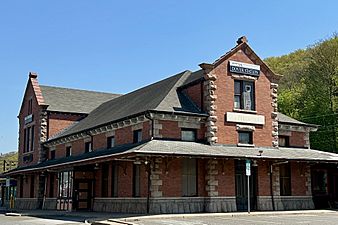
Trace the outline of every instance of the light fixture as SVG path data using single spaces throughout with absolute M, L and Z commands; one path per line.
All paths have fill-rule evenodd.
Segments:
M 252 167 L 257 167 L 258 166 L 257 161 L 258 160 L 253 160 Z
M 259 150 L 259 155 L 257 156 L 262 156 L 263 150 Z
M 99 164 L 97 163 L 95 163 L 94 170 L 98 170 L 99 168 Z

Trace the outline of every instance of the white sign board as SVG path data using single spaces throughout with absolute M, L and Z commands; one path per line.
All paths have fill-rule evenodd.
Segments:
M 249 176 L 251 175 L 251 164 L 250 160 L 246 160 L 246 175 Z
M 262 115 L 256 115 L 240 113 L 231 112 L 227 112 L 226 117 L 227 122 L 247 123 L 250 124 L 264 125 L 265 123 L 265 117 Z
M 253 76 L 257 76 L 258 77 L 260 73 L 260 66 L 258 65 L 251 64 L 235 61 L 233 61 L 229 60 L 229 68 L 230 72 L 236 73 L 249 75 Z
M 6 187 L 10 187 L 10 178 L 6 178 Z

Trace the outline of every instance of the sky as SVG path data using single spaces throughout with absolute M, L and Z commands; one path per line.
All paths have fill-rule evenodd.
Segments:
M 250 45 L 261 58 L 283 55 L 309 46 L 338 32 L 338 1 L 285 0 L 281 1 L 246 0 L 234 1 L 162 0 L 137 0 L 133 1 L 95 0 L 0 0 L 0 58 L 1 84 L 0 93 L 2 97 L 0 115 L 1 122 L 0 137 L 0 153 L 17 150 L 18 136 L 18 122 L 17 117 L 30 71 L 38 72 L 39 84 L 124 94 L 187 69 L 196 71 L 200 63 L 213 61 L 235 46 L 238 37 L 245 35 L 248 39 Z

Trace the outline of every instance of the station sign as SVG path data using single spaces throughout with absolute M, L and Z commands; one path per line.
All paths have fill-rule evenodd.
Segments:
M 260 74 L 260 65 L 251 64 L 235 61 L 229 60 L 229 71 L 233 73 L 243 74 L 247 75 L 254 76 L 258 77 Z

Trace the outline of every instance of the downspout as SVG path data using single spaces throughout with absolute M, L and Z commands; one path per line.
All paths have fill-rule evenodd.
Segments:
M 146 163 L 148 177 L 147 175 L 147 214 L 151 213 L 150 212 L 150 203 L 151 189 L 150 191 L 151 185 L 151 168 L 150 161 L 147 160 L 145 163 Z M 148 110 L 145 114 L 145 117 L 151 121 L 151 135 L 150 140 L 153 140 L 154 136 L 154 120 L 152 115 Z
M 151 121 L 151 135 L 150 140 L 153 140 L 154 136 L 154 120 L 153 115 L 149 112 L 151 111 L 147 111 L 145 114 L 145 117 Z
M 275 208 L 275 203 L 273 191 L 273 186 L 272 181 L 273 175 L 272 177 L 273 173 L 273 166 L 283 164 L 288 163 L 288 161 L 283 161 L 285 162 L 278 162 L 270 164 L 270 191 L 271 195 L 272 207 L 273 211 L 277 210 Z
M 146 161 L 147 162 L 146 167 L 147 165 L 147 175 L 148 173 L 147 180 L 147 214 L 151 213 L 150 212 L 150 190 L 151 184 L 150 186 L 151 178 L 150 180 L 151 176 L 151 169 L 150 162 Z

